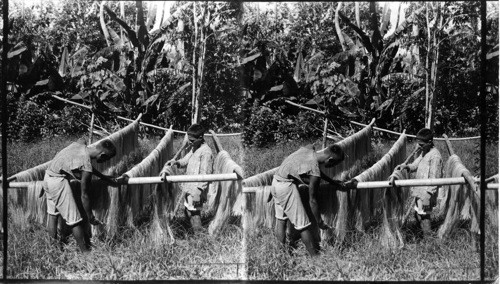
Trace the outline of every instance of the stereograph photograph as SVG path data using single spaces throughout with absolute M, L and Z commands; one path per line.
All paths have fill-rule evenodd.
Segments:
M 314 2 L 23 0 L 3 0 L 2 5 L 1 177 L 2 280 L 144 280 L 263 281 L 498 281 L 499 261 L 498 235 L 499 39 L 499 4 L 493 1 L 402 2 Z

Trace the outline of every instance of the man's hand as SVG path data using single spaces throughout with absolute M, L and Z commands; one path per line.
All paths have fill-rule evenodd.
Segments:
M 163 182 L 167 181 L 166 180 L 166 176 L 167 178 L 168 173 L 164 171 L 163 170 L 160 174 L 160 176 Z
M 91 215 L 90 219 L 89 217 L 89 223 L 92 225 L 96 225 L 94 226 L 101 225 L 105 224 L 97 219 L 96 218 L 94 215 Z
M 325 230 L 330 229 L 332 228 L 325 223 L 324 222 L 323 220 L 320 220 L 318 224 L 318 226 L 321 230 Z
M 350 179 L 352 180 L 343 183 L 343 187 L 346 189 L 356 189 L 357 187 L 358 181 L 355 179 Z
M 398 171 L 408 170 L 409 168 L 409 166 L 405 164 L 401 164 L 399 165 L 394 169 Z
M 102 180 L 102 181 L 108 185 L 113 186 L 118 186 L 117 181 L 116 183 L 116 179 L 111 176 L 106 175 L 102 175 L 98 177 Z
M 115 179 L 115 183 L 118 185 L 123 185 L 128 184 L 129 178 L 128 176 L 124 174 L 124 175 L 121 176 Z
M 171 166 L 171 167 L 175 166 L 179 166 L 179 162 L 173 159 L 171 160 L 170 160 L 166 162 L 166 166 Z

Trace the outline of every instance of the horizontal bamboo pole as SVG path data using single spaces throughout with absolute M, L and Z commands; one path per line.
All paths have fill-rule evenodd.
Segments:
M 133 177 L 128 179 L 128 184 L 157 184 L 165 182 L 169 182 L 175 183 L 180 182 L 202 182 L 225 181 L 229 181 L 242 179 L 235 173 L 226 173 L 224 174 L 218 174 L 196 175 L 177 175 L 167 176 L 165 181 L 159 176 L 149 177 Z M 29 186 L 33 181 L 29 182 L 10 182 L 9 185 L 10 188 L 25 188 Z
M 387 188 L 395 186 L 397 187 L 420 186 L 438 186 L 447 185 L 466 184 L 467 182 L 464 177 L 456 177 L 452 178 L 425 179 L 394 180 L 394 184 L 390 181 L 377 181 L 363 182 L 359 182 L 356 189 L 368 189 L 383 188 Z M 244 193 L 250 193 L 257 192 L 260 187 L 244 187 L 242 191 Z M 498 189 L 499 185 L 495 183 L 486 184 L 488 189 Z M 476 183 L 480 182 L 476 180 Z
M 27 182 L 10 182 L 9 184 L 9 188 L 27 188 L 30 184 L 34 182 L 35 181 L 31 181 Z
M 237 180 L 242 179 L 235 173 L 228 173 L 224 174 L 198 175 L 183 175 L 167 176 L 165 181 L 174 183 L 179 182 L 202 182 L 225 181 Z M 456 178 L 426 179 L 394 180 L 394 185 L 398 187 L 403 186 L 439 186 L 444 185 L 465 184 L 466 182 L 463 177 L 458 177 Z M 357 188 L 358 189 L 364 189 L 385 188 L 394 186 L 390 181 L 374 181 L 370 182 L 359 182 Z M 159 177 L 140 177 L 130 178 L 128 184 L 156 184 L 166 182 L 158 176 Z M 33 181 L 29 182 L 9 182 L 9 188 L 27 188 Z M 244 187 L 242 191 L 245 193 L 250 193 L 257 192 L 260 187 Z M 499 184 L 497 183 L 487 183 L 487 189 L 499 189 Z
M 429 179 L 416 179 L 398 180 L 394 180 L 393 183 L 390 181 L 382 181 L 360 182 L 357 185 L 357 189 L 383 188 L 393 187 L 394 186 L 399 187 L 404 186 L 402 187 L 409 186 L 435 186 L 448 185 L 465 184 L 466 182 L 463 177 L 457 177 L 453 178 L 449 178 Z
M 228 173 L 224 174 L 218 174 L 196 175 L 179 175 L 167 176 L 165 181 L 160 178 L 162 177 L 142 177 L 130 178 L 128 184 L 146 184 L 157 183 L 170 182 L 174 183 L 179 182 L 203 182 L 222 181 L 226 181 L 237 180 L 239 179 L 236 173 Z

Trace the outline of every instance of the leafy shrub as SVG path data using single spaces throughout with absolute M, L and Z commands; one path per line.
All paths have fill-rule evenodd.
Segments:
M 25 100 L 21 98 L 18 102 L 13 103 L 16 107 L 15 113 L 11 113 L 11 119 L 8 126 L 8 132 L 9 138 L 16 141 L 31 142 L 39 139 L 61 135 L 76 135 L 81 134 L 87 131 L 85 124 L 90 122 L 90 115 L 88 111 L 77 106 L 65 106 L 60 109 L 54 109 L 54 106 L 50 105 L 51 102 L 47 100 L 39 100 L 38 96 Z
M 284 112 L 285 106 L 278 106 L 275 108 L 271 108 L 268 103 L 261 106 L 256 100 L 253 106 L 247 123 L 244 128 L 243 141 L 244 145 L 249 146 L 264 147 L 274 143 L 285 142 L 292 140 L 319 137 L 322 131 L 320 128 L 314 127 L 318 120 L 315 114 L 308 112 L 298 112 L 296 115 L 292 114 L 287 114 Z

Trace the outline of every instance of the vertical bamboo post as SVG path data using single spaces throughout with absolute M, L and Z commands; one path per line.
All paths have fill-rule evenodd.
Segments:
M 90 127 L 89 134 L 89 141 L 88 145 L 92 144 L 93 129 L 94 127 L 95 114 L 92 112 Z
M 322 148 L 325 148 L 326 146 L 327 133 L 328 123 L 328 118 L 325 118 L 324 123 L 323 139 L 322 144 Z
M 455 154 L 454 150 L 449 140 L 447 135 L 445 134 L 441 135 L 445 138 L 445 142 L 447 146 L 448 152 L 450 156 Z
M 213 130 L 209 130 L 209 131 L 212 135 L 212 136 L 217 153 L 218 153 L 223 150 L 222 144 L 221 143 L 216 134 Z

